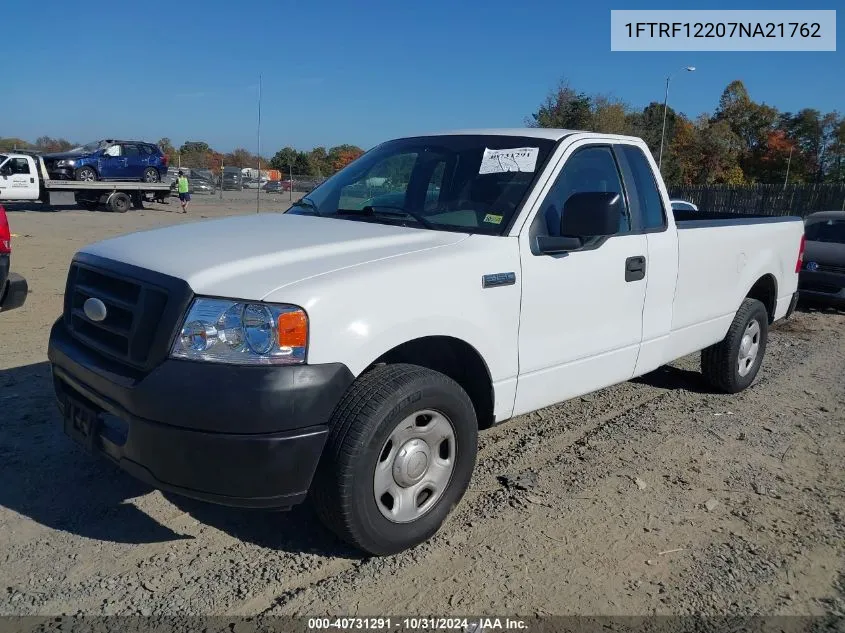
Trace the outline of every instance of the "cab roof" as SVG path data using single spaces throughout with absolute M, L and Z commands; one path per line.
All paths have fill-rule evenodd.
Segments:
M 437 132 L 430 136 L 463 135 L 480 135 L 525 137 L 546 139 L 557 141 L 565 137 L 576 134 L 581 134 L 599 136 L 606 138 L 631 141 L 641 141 L 637 137 L 613 134 L 608 134 L 581 130 L 523 127 L 525 128 L 495 128 L 463 129 Z

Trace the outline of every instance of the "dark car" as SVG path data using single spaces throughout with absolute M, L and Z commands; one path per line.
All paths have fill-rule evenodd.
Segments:
M 262 190 L 268 193 L 280 193 L 285 191 L 280 181 L 268 181 L 262 186 Z
M 27 281 L 20 275 L 10 272 L 11 250 L 11 233 L 5 208 L 0 204 L 0 312 L 20 307 L 24 304 L 28 291 Z
M 188 177 L 189 187 L 189 192 L 192 194 L 199 193 L 212 194 L 216 193 L 216 186 L 213 181 L 207 179 L 199 176 L 194 176 L 192 171 L 192 175 Z
M 124 141 L 107 139 L 93 142 L 62 153 L 50 153 L 42 155 L 50 178 L 58 179 L 88 181 L 101 180 L 115 180 L 153 182 L 161 182 L 167 173 L 167 158 L 156 144 L 137 141 Z
M 805 302 L 845 308 L 845 211 L 829 211 L 810 214 L 805 221 L 805 236 L 806 242 L 802 269 L 799 274 L 799 291 L 801 299 Z
M 221 188 L 224 190 L 237 190 L 239 191 L 243 189 L 243 180 L 240 172 L 228 171 L 224 171 L 221 182 Z

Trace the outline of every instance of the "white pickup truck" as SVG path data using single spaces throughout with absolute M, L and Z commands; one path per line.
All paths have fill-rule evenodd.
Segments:
M 343 539 L 372 554 L 395 553 L 430 538 L 464 494 L 475 464 L 478 429 L 642 374 L 702 349 L 702 372 L 715 389 L 736 393 L 751 385 L 763 361 L 769 325 L 794 309 L 804 227 L 798 218 L 695 215 L 673 218 L 667 192 L 646 144 L 637 138 L 563 130 L 522 129 L 471 131 L 400 139 L 380 144 L 314 190 L 284 214 L 262 214 L 198 222 L 132 234 L 90 245 L 75 255 L 67 281 L 64 313 L 50 333 L 49 356 L 66 432 L 94 452 L 105 454 L 133 475 L 161 489 L 231 506 L 282 508 L 311 497 L 322 519 Z

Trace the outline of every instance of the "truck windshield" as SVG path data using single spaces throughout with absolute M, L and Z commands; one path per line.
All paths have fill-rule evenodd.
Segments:
M 806 228 L 805 233 L 807 241 L 828 242 L 845 244 L 845 221 L 830 220 L 811 223 Z
M 289 213 L 404 225 L 439 230 L 499 235 L 505 232 L 554 148 L 554 141 L 540 138 L 497 135 L 447 135 L 400 139 L 377 146 L 324 182 L 291 208 Z

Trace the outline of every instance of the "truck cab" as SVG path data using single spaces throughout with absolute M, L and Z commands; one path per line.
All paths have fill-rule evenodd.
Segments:
M 17 154 L 0 154 L 0 200 L 39 200 L 40 192 L 39 177 L 35 160 L 30 155 Z
M 763 363 L 769 326 L 794 308 L 804 233 L 801 219 L 672 212 L 666 188 L 646 144 L 639 138 L 565 130 L 524 129 L 465 131 L 392 140 L 377 146 L 311 191 L 284 214 L 258 214 L 176 226 L 119 237 L 85 247 L 75 257 L 69 272 L 64 313 L 51 330 L 49 354 L 66 432 L 91 451 L 107 456 L 133 475 L 163 489 L 225 505 L 285 508 L 311 497 L 322 520 L 343 539 L 371 554 L 393 554 L 430 538 L 466 490 L 474 467 L 479 430 L 519 415 L 638 376 L 692 352 L 701 351 L 702 372 L 714 390 L 733 394 L 751 386 Z

